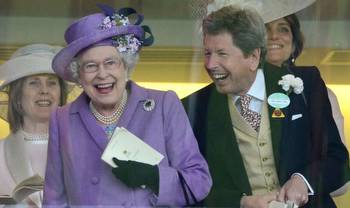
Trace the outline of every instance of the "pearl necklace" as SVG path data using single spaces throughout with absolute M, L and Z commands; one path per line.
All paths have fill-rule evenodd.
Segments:
M 47 143 L 48 141 L 49 135 L 47 133 L 41 134 L 35 134 L 26 132 L 22 130 L 20 130 L 20 131 L 23 136 L 25 141 L 27 141 L 35 143 Z
M 94 106 L 90 100 L 89 106 L 91 111 L 96 119 L 102 123 L 106 125 L 110 125 L 117 122 L 122 114 L 126 105 L 127 99 L 127 93 L 128 92 L 124 91 L 121 102 L 114 112 L 109 116 L 105 116 L 99 113 Z

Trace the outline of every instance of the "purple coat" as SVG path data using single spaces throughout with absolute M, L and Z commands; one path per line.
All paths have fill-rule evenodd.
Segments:
M 180 170 L 198 200 L 205 198 L 211 187 L 212 183 L 207 164 L 200 153 L 188 119 L 180 101 L 174 92 L 170 91 L 164 92 L 142 88 L 133 82 L 128 82 L 128 87 L 130 94 L 125 110 L 117 125 L 127 129 L 165 156 L 159 165 L 159 196 L 155 195 L 150 189 L 137 188 L 133 189 L 126 186 L 112 174 L 112 168 L 104 162 L 100 158 L 107 144 L 108 140 L 102 127 L 98 125 L 88 106 L 90 100 L 83 92 L 74 102 L 59 109 L 51 116 L 50 127 L 50 133 L 44 194 L 44 204 L 51 205 L 63 204 L 78 205 L 107 205 L 140 206 L 185 205 L 185 200 L 176 170 Z M 143 105 L 146 99 L 153 99 L 156 107 L 151 111 L 145 111 Z

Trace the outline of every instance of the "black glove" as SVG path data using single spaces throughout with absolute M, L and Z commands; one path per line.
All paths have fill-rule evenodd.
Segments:
M 154 166 L 147 164 L 134 161 L 124 161 L 113 158 L 113 162 L 119 167 L 112 169 L 113 174 L 120 180 L 129 187 L 133 188 L 140 187 L 145 185 L 151 189 L 154 193 L 158 195 L 159 189 L 159 173 L 158 166 L 154 165 Z

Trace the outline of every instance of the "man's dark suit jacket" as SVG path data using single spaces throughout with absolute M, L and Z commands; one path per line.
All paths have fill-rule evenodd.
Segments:
M 281 187 L 295 172 L 303 174 L 315 191 L 315 195 L 309 197 L 309 203 L 304 207 L 336 207 L 329 193 L 343 185 L 344 177 L 343 171 L 348 163 L 348 151 L 341 141 L 336 125 L 332 116 L 331 108 L 327 93 L 326 87 L 316 67 L 305 67 L 281 68 L 265 63 L 264 72 L 267 97 L 276 92 L 284 92 L 278 82 L 283 75 L 290 73 L 302 79 L 304 83 L 304 90 L 302 94 L 289 93 L 291 104 L 286 108 L 282 109 L 285 115 L 283 119 L 270 118 L 271 136 L 276 167 Z M 183 103 L 189 118 L 202 153 L 207 160 L 213 180 L 213 187 L 204 202 L 204 206 L 218 206 L 239 207 L 240 201 L 243 194 L 251 195 L 252 193 L 248 179 L 232 126 L 227 99 L 227 95 L 218 93 L 214 84 L 209 85 L 183 99 Z M 301 118 L 292 121 L 292 115 L 302 114 Z M 271 116 L 274 109 L 269 105 L 269 113 Z

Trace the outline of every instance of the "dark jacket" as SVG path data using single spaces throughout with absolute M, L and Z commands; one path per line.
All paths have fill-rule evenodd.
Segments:
M 341 141 L 336 125 L 332 116 L 331 108 L 327 93 L 326 87 L 316 67 L 296 67 L 288 69 L 280 68 L 266 63 L 264 67 L 264 74 L 266 86 L 266 97 L 276 92 L 283 92 L 282 87 L 277 84 L 283 75 L 291 73 L 303 80 L 304 84 L 304 90 L 302 94 L 296 94 L 292 93 L 289 95 L 291 102 L 289 106 L 282 110 L 286 117 L 282 119 L 270 118 L 271 136 L 276 167 L 281 186 L 296 172 L 303 174 L 313 188 L 316 194 L 309 197 L 309 203 L 304 207 L 336 207 L 329 193 L 343 185 L 344 178 L 343 169 L 348 162 L 348 151 Z M 243 194 L 251 195 L 252 193 L 248 179 L 232 126 L 226 95 L 217 93 L 214 83 L 194 93 L 183 99 L 183 104 L 189 117 L 190 121 L 202 153 L 208 161 L 209 167 L 213 180 L 213 188 L 204 202 L 205 206 L 222 206 L 239 207 L 240 201 Z M 291 119 L 294 114 L 302 114 L 301 118 L 293 120 Z M 269 105 L 269 113 L 271 116 L 274 109 Z

